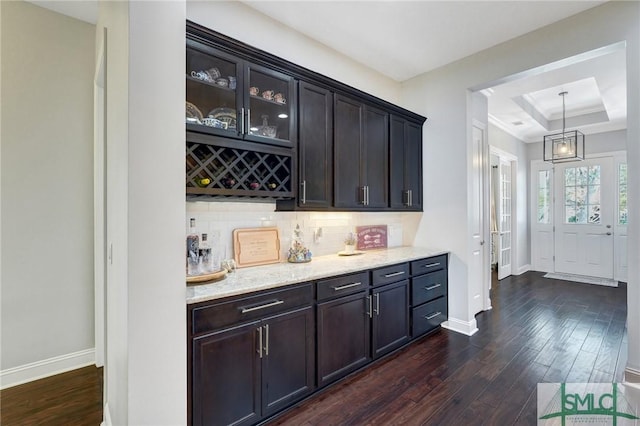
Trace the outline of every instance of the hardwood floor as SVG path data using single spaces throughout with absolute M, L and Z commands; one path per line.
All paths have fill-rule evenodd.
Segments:
M 295 408 L 274 421 L 270 425 L 496 425 L 536 425 L 536 387 L 538 382 L 602 382 L 621 381 L 626 359 L 626 283 L 617 288 L 575 283 L 543 278 L 541 273 L 529 272 L 494 283 L 492 293 L 493 310 L 477 315 L 479 332 L 470 337 L 444 330 L 423 339 L 372 367 L 301 403 Z
M 90 366 L 13 387 L 0 391 L 0 424 L 4 426 L 33 425 L 95 426 L 100 424 L 102 420 L 102 381 L 103 369 Z
M 621 381 L 626 359 L 626 284 L 613 288 L 545 279 L 541 273 L 530 272 L 494 283 L 492 294 L 493 310 L 477 315 L 479 332 L 470 337 L 444 330 L 420 340 L 390 357 L 300 404 L 269 424 L 274 425 L 449 425 L 536 425 L 536 383 L 541 382 L 600 382 Z M 102 369 L 88 367 L 0 391 L 0 425 L 99 425 L 102 418 Z

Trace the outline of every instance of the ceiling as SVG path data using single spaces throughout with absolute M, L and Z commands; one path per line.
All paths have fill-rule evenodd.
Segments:
M 566 61 L 572 64 L 550 71 L 533 75 L 506 83 L 483 91 L 488 98 L 489 116 L 490 122 L 525 142 L 540 142 L 546 134 L 562 132 L 562 98 L 558 93 L 566 91 L 565 100 L 566 130 L 578 129 L 585 134 L 591 134 L 626 129 L 627 104 L 626 89 L 626 53 L 623 45 L 612 49 L 594 57 L 584 60 Z
M 400 82 L 460 59 L 604 3 L 604 1 L 315 1 L 311 0 L 283 1 L 243 0 L 244 4 L 394 80 Z M 568 61 L 570 65 L 552 71 L 530 76 L 485 90 L 489 100 L 489 118 L 492 123 L 525 142 L 539 142 L 544 134 L 562 130 L 562 99 L 557 93 L 567 90 L 566 103 L 567 131 L 574 126 L 586 134 L 626 128 L 626 90 L 625 55 L 623 49 L 585 60 Z M 95 0 L 56 1 L 48 0 L 31 0 L 35 4 L 92 23 L 96 22 L 98 8 Z

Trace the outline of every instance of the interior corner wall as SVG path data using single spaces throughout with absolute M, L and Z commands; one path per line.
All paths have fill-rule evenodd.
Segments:
M 489 126 L 489 145 L 503 151 L 516 157 L 518 166 L 516 174 L 517 196 L 516 205 L 517 239 L 517 252 L 516 267 L 513 271 L 513 274 L 517 274 L 519 270 L 523 270 L 531 265 L 530 242 L 529 203 L 529 185 L 530 168 L 529 145 L 499 128 L 491 124 Z
M 424 141 L 424 178 L 425 212 L 417 232 L 416 239 L 430 242 L 432 246 L 451 250 L 450 288 L 463 290 L 458 294 L 466 294 L 469 284 L 467 244 L 469 238 L 467 226 L 468 207 L 465 191 L 467 187 L 467 128 L 468 123 L 467 90 L 478 90 L 494 85 L 504 78 L 582 53 L 623 41 L 627 42 L 628 117 L 638 117 L 640 100 L 638 85 L 640 51 L 638 29 L 640 3 L 636 2 L 608 2 L 581 13 L 414 78 L 403 83 L 400 100 L 405 107 L 429 118 L 423 129 Z M 640 169 L 640 121 L 629 119 L 627 132 L 630 188 L 635 183 L 637 191 L 629 191 L 629 208 L 640 208 L 640 171 L 636 177 L 632 171 Z M 635 264 L 636 271 L 629 269 L 630 285 L 629 295 L 637 300 L 634 305 L 637 312 L 640 301 L 640 289 L 636 289 L 640 275 L 640 225 L 630 224 L 630 268 Z M 638 327 L 628 342 L 640 348 L 640 313 L 629 315 L 629 324 L 633 320 Z M 461 300 L 451 293 L 449 301 L 450 312 L 454 314 L 463 310 L 460 306 L 468 305 L 468 300 Z M 640 349 L 637 355 L 630 356 L 629 363 L 640 370 Z
M 0 368 L 3 372 L 33 363 L 48 364 L 52 359 L 80 352 L 93 354 L 94 341 L 93 292 L 93 93 L 94 26 L 21 1 L 2 2 L 1 43 L 2 113 L 1 130 L 2 240 L 1 299 L 2 355 Z
M 184 181 L 184 100 L 186 95 L 184 82 L 186 9 L 184 1 L 129 2 L 129 80 L 128 259 L 128 283 L 129 425 L 181 425 L 187 422 L 186 294 L 184 256 L 184 220 L 185 214 Z
M 399 83 L 324 45 L 289 27 L 285 26 L 239 1 L 218 1 L 214 2 L 193 0 L 187 2 L 187 18 L 206 27 L 324 75 L 398 105 L 400 87 Z M 329 2 L 326 7 L 332 7 Z
M 128 380 L 129 375 L 128 360 L 128 247 L 127 243 L 128 231 L 127 181 L 128 177 L 128 66 L 129 48 L 128 43 L 129 25 L 128 2 L 99 2 L 99 13 L 96 28 L 95 41 L 97 47 L 101 45 L 106 34 L 106 70 L 105 87 L 106 107 L 105 140 L 107 156 L 106 165 L 107 243 L 113 247 L 111 251 L 111 261 L 107 266 L 108 281 L 105 285 L 106 292 L 104 296 L 106 301 L 105 335 L 104 398 L 106 404 L 104 408 L 105 419 L 109 419 L 113 425 L 128 425 L 128 397 L 129 393 Z

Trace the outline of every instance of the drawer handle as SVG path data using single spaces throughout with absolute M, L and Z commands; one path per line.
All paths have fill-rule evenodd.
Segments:
M 332 287 L 334 291 L 338 291 L 349 288 L 358 286 L 362 284 L 361 282 L 355 282 L 353 283 L 347 284 L 339 286 L 334 286 Z
M 250 312 L 267 308 L 279 305 L 284 303 L 285 302 L 281 300 L 277 300 L 272 302 L 261 305 L 248 308 L 240 308 L 242 314 Z
M 442 286 L 441 285 L 439 282 L 438 284 L 432 285 L 434 286 L 425 287 L 424 289 L 427 291 L 429 291 Z
M 437 312 L 430 315 L 426 316 L 423 317 L 428 320 L 429 320 L 434 318 L 438 316 L 439 315 L 441 315 L 441 312 Z
M 440 265 L 440 262 L 434 262 L 436 263 L 432 263 L 423 265 L 423 267 L 428 268 L 435 267 Z
M 385 274 L 384 277 L 387 278 L 393 277 L 405 274 L 405 272 L 404 271 L 400 271 L 398 272 L 387 274 Z

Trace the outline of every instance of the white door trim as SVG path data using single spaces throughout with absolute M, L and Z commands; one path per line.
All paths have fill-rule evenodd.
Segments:
M 105 104 L 106 52 L 104 44 L 106 40 L 106 30 L 104 41 L 99 47 L 94 77 L 94 319 L 95 361 L 97 367 L 104 366 L 105 358 L 105 300 L 106 264 L 105 260 L 106 252 L 106 208 L 105 175 L 106 171 L 105 164 L 105 117 L 106 111 Z
M 482 193 L 479 194 L 482 205 L 481 230 L 481 243 L 480 247 L 481 265 L 481 275 L 482 279 L 481 286 L 482 290 L 480 296 L 482 300 L 481 305 L 481 310 L 488 310 L 492 309 L 490 294 L 491 284 L 490 255 L 489 251 L 490 247 L 490 228 L 489 224 L 490 216 L 490 187 L 490 166 L 489 149 L 487 133 L 487 124 L 472 118 L 472 133 L 474 127 L 482 131 L 482 145 L 481 149 L 482 159 L 480 173 L 479 173 L 482 180 Z M 473 249 L 469 254 L 473 257 Z

